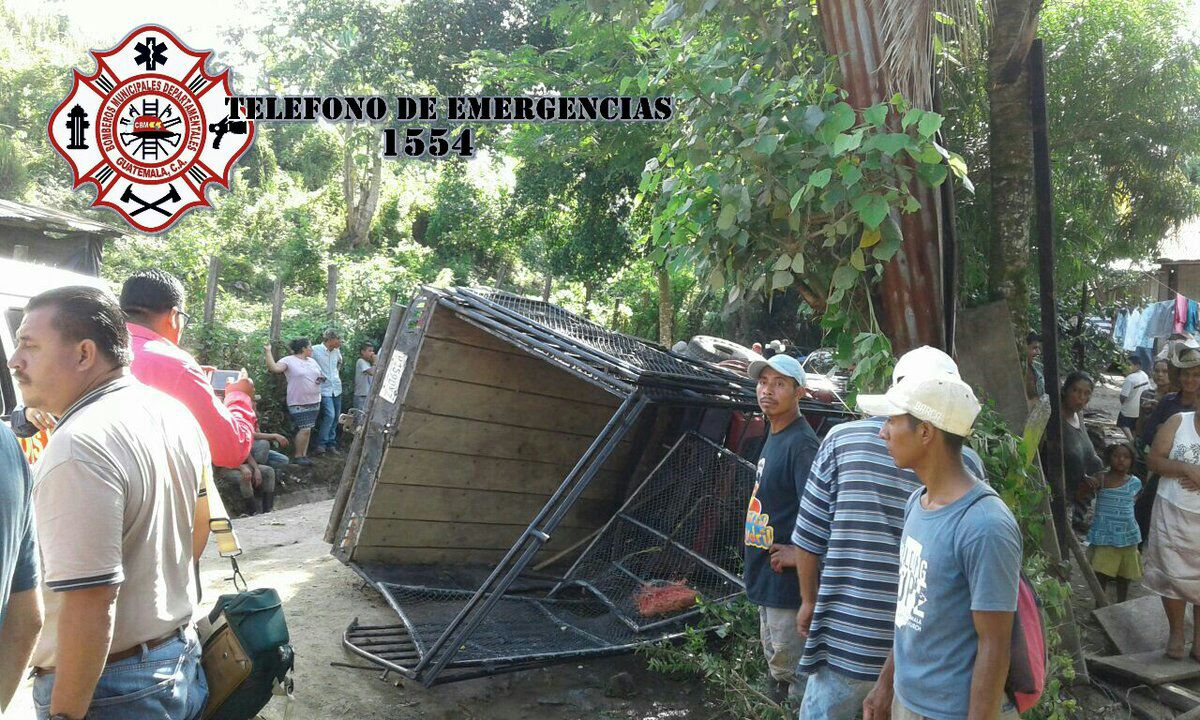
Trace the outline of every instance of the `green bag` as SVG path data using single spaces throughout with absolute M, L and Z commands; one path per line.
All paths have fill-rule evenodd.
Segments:
M 268 702 L 277 686 L 290 696 L 292 683 L 289 674 L 294 664 L 294 657 L 279 595 L 274 589 L 265 588 L 220 596 L 208 617 L 213 629 L 204 643 L 203 664 L 209 686 L 209 697 L 202 716 L 205 720 L 251 720 Z

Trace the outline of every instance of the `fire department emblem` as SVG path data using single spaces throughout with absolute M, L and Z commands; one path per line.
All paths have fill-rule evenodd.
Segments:
M 89 182 L 98 189 L 92 207 L 111 207 L 135 228 L 146 233 L 164 232 L 192 208 L 210 206 L 205 189 L 212 182 L 228 189 L 232 166 L 254 141 L 253 121 L 230 120 L 226 100 L 232 93 L 228 68 L 214 75 L 206 67 L 213 52 L 192 50 L 162 26 L 148 25 L 136 29 L 110 51 L 92 53 L 97 63 L 96 71 L 88 76 L 74 69 L 72 90 L 49 118 L 49 140 L 71 167 L 75 189 Z

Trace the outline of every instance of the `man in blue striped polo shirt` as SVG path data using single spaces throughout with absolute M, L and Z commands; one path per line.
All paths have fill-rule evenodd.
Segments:
M 827 434 L 815 459 L 803 494 L 792 541 L 799 549 L 797 563 L 802 602 L 797 618 L 798 632 L 807 639 L 798 671 L 808 676 L 799 720 L 855 720 L 892 648 L 899 569 L 899 548 L 906 502 L 921 483 L 911 470 L 899 470 L 879 434 L 885 418 L 870 418 L 838 425 Z M 960 376 L 956 363 L 944 352 L 927 346 L 908 352 L 898 360 L 893 375 L 893 385 L 906 376 Z M 985 478 L 981 461 L 972 449 L 964 448 L 965 467 L 978 478 Z

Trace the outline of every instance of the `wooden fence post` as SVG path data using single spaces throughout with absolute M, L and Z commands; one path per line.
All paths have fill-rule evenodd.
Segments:
M 270 325 L 269 340 L 274 345 L 278 345 L 280 341 L 281 331 L 281 318 L 283 306 L 283 285 L 280 278 L 275 278 L 272 297 L 272 311 Z
M 211 335 L 213 327 L 220 261 L 217 255 L 210 257 L 205 298 L 203 309 L 203 323 L 202 327 L 203 337 L 201 352 L 201 362 L 207 364 L 209 360 L 209 353 L 211 345 Z
M 337 294 L 338 270 L 336 264 L 330 263 L 327 269 L 327 281 L 326 314 L 328 323 L 332 328 L 335 319 Z

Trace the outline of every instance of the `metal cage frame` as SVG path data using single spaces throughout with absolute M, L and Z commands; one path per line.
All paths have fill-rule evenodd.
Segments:
M 509 592 L 617 447 L 651 406 L 700 407 L 757 411 L 753 380 L 691 359 L 644 340 L 607 329 L 549 303 L 490 288 L 423 288 L 406 307 L 395 306 L 381 350 L 376 377 L 388 377 L 391 364 L 418 353 L 435 309 L 447 309 L 474 326 L 623 400 L 554 492 L 476 590 L 426 588 L 451 592 L 466 601 L 435 640 L 427 643 L 413 632 L 414 624 L 391 590 L 401 586 L 373 576 L 371 571 L 351 559 L 371 492 L 380 472 L 389 441 L 396 432 L 416 363 L 402 364 L 393 400 L 383 396 L 377 381 L 366 407 L 364 429 L 355 437 L 324 539 L 332 544 L 331 554 L 350 566 L 384 597 L 402 622 L 398 625 L 364 627 L 353 621 L 342 636 L 345 648 L 391 672 L 396 672 L 427 685 L 523 669 L 574 658 L 628 652 L 647 640 L 594 648 L 585 652 L 535 653 L 488 660 L 455 660 L 458 653 L 499 603 L 529 600 Z M 650 642 L 678 636 L 696 612 L 679 617 L 644 623 L 622 617 L 631 632 L 653 633 Z M 804 399 L 800 408 L 807 416 L 833 423 L 850 417 L 848 411 Z M 557 602 L 568 587 L 587 588 L 586 580 L 575 578 L 582 555 L 542 601 Z M 652 476 L 653 471 L 608 521 L 585 551 L 585 555 L 614 523 L 637 522 L 625 512 Z M 728 580 L 741 587 L 741 578 L 718 567 Z M 718 452 L 733 454 L 705 439 Z M 598 599 L 605 595 L 592 587 Z

